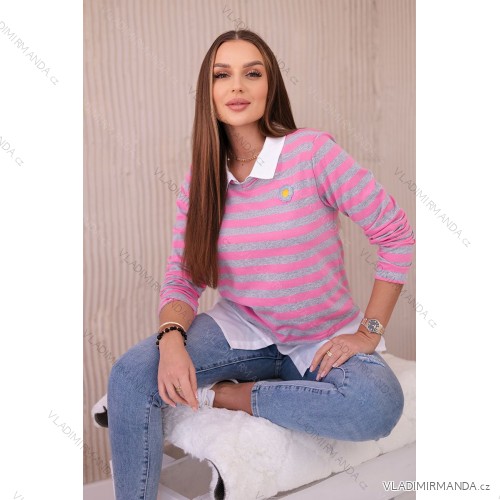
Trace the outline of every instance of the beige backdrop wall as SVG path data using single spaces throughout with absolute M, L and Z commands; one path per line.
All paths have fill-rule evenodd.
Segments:
M 113 361 L 140 340 L 154 333 L 157 325 L 158 290 L 170 248 L 176 191 L 190 162 L 190 136 L 194 111 L 196 81 L 202 58 L 217 35 L 231 29 L 247 27 L 256 31 L 269 43 L 281 66 L 297 125 L 326 130 L 363 166 L 370 168 L 407 213 L 415 228 L 415 195 L 404 182 L 415 177 L 415 0 L 229 0 L 225 1 L 179 0 L 84 0 L 84 284 L 84 435 L 90 451 L 84 458 L 84 482 L 92 482 L 110 476 L 105 467 L 110 458 L 107 430 L 94 428 L 90 416 L 91 406 L 106 393 L 108 377 Z M 367 304 L 373 281 L 375 247 L 370 247 L 359 228 L 347 220 L 343 230 L 349 274 L 354 295 L 362 308 Z M 387 330 L 386 339 L 390 352 L 410 360 L 415 358 L 415 264 Z M 201 301 L 200 311 L 206 310 L 216 299 L 216 292 L 207 289 Z

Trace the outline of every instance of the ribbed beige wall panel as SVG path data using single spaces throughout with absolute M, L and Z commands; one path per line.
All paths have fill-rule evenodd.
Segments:
M 89 483 L 109 476 L 106 469 L 110 457 L 107 431 L 93 427 L 89 412 L 91 407 L 107 390 L 107 380 L 113 362 L 134 344 L 154 332 L 157 326 L 158 289 L 170 248 L 175 209 L 175 186 L 180 184 L 190 163 L 190 145 L 197 75 L 203 56 L 218 34 L 236 27 L 253 29 L 267 41 L 279 61 L 298 127 L 307 126 L 331 132 L 339 143 L 363 166 L 370 168 L 407 213 L 415 228 L 415 196 L 399 178 L 403 171 L 406 179 L 415 179 L 415 9 L 414 0 L 253 0 L 215 1 L 185 0 L 84 0 L 84 165 L 84 358 L 84 436 L 90 452 L 84 458 L 84 480 Z M 349 275 L 354 295 L 362 308 L 367 304 L 372 285 L 375 248 L 370 247 L 359 228 L 343 217 L 343 230 Z M 413 360 L 415 356 L 415 304 L 415 265 L 390 323 L 386 337 L 391 352 Z M 200 303 L 200 311 L 206 310 L 218 295 L 207 289 Z

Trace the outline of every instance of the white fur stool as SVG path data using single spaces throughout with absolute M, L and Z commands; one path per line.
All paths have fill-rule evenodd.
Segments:
M 158 496 L 160 500 L 214 499 L 235 500 L 262 500 L 268 498 L 304 499 L 323 498 L 348 500 L 391 499 L 398 495 L 393 492 L 385 492 L 382 481 L 403 481 L 415 479 L 416 399 L 416 367 L 414 361 L 405 360 L 384 352 L 383 357 L 399 379 L 405 396 L 405 402 L 402 417 L 390 435 L 377 441 L 352 442 L 335 440 L 283 428 L 265 419 L 251 416 L 244 412 L 214 408 L 193 413 L 188 407 L 166 408 L 162 411 L 166 446 Z M 93 407 L 94 418 L 103 422 L 105 397 Z

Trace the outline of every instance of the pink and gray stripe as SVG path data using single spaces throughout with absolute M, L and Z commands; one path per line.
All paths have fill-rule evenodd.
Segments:
M 247 320 L 272 335 L 280 342 L 314 342 L 329 337 L 358 314 L 360 310 L 351 296 L 343 262 L 343 248 L 339 233 L 338 217 L 340 211 L 362 228 L 371 245 L 378 245 L 375 279 L 404 284 L 412 260 L 414 235 L 404 212 L 376 180 L 371 171 L 363 168 L 338 145 L 330 134 L 309 128 L 303 128 L 286 136 L 273 179 L 248 178 L 241 184 L 231 182 L 228 186 L 226 208 L 219 239 L 220 278 L 218 292 Z M 160 292 L 158 314 L 165 304 L 175 299 L 187 302 L 197 313 L 199 297 L 205 287 L 195 287 L 180 266 L 188 202 L 190 173 L 188 173 L 177 201 L 177 211 L 171 255 L 168 259 L 163 283 Z

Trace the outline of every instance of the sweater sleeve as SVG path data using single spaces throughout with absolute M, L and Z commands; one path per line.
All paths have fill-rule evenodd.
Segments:
M 205 285 L 199 287 L 194 285 L 189 274 L 181 267 L 181 263 L 184 246 L 184 240 L 189 202 L 189 185 L 191 174 L 191 168 L 187 174 L 178 194 L 176 204 L 176 217 L 173 232 L 171 252 L 167 262 L 163 281 L 160 290 L 159 298 L 158 315 L 166 304 L 174 300 L 180 300 L 190 305 L 196 315 L 199 302 L 199 297 L 206 287 Z
M 320 198 L 324 204 L 342 212 L 362 228 L 370 244 L 378 246 L 375 279 L 398 283 L 405 283 L 409 269 L 412 263 L 413 247 L 415 242 L 413 230 L 410 226 L 405 213 L 377 181 L 371 171 L 361 167 L 349 154 L 338 145 L 330 134 L 322 132 L 314 139 L 311 162 Z

